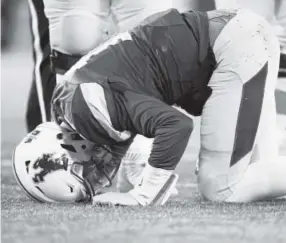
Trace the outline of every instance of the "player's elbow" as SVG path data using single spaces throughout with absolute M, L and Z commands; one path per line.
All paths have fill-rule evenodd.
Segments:
M 184 153 L 190 137 L 193 130 L 193 124 L 192 119 L 186 118 L 179 116 L 175 116 L 172 120 L 170 116 L 169 121 L 165 123 L 165 127 L 161 128 L 154 140 L 152 152 L 149 158 L 149 164 L 154 167 L 163 169 L 168 170 L 174 170 L 177 165 L 181 159 Z
M 181 134 L 188 135 L 190 136 L 193 130 L 194 126 L 193 124 L 193 120 L 191 118 L 187 117 L 183 117 L 182 119 L 178 120 L 176 126 L 180 133 Z
M 74 11 L 75 12 L 70 12 L 62 17 L 61 22 L 61 30 L 60 49 L 66 53 L 72 55 L 84 55 L 93 49 L 101 43 L 104 39 L 104 33 L 103 28 L 104 22 L 98 17 L 86 11 L 82 12 Z

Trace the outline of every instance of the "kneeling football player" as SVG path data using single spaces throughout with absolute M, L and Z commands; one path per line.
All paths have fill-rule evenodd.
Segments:
M 198 186 L 203 197 L 209 200 L 231 202 L 249 202 L 278 197 L 286 195 L 286 163 L 278 154 L 275 101 L 274 92 L 277 78 L 279 59 L 279 47 L 278 42 L 269 25 L 264 19 L 246 10 L 200 12 L 192 11 L 180 14 L 175 8 L 154 15 L 144 21 L 132 31 L 117 35 L 95 49 L 74 65 L 64 77 L 64 81 L 55 90 L 52 103 L 55 122 L 79 133 L 82 138 L 97 145 L 99 152 L 94 147 L 92 151 L 110 163 L 94 162 L 89 170 L 83 173 L 88 188 L 97 177 L 97 164 L 105 164 L 103 171 L 112 171 L 128 149 L 135 135 L 139 134 L 154 139 L 151 153 L 143 173 L 142 182 L 126 193 L 106 193 L 94 196 L 92 201 L 96 204 L 135 205 L 151 205 L 162 195 L 185 149 L 193 129 L 193 120 L 171 106 L 178 105 L 192 115 L 201 117 L 201 147 L 199 158 Z M 42 150 L 51 154 L 52 148 L 46 147 Z M 20 160 L 15 162 L 23 167 L 26 161 Z M 50 173 L 46 172 L 45 176 L 39 177 L 44 180 Z

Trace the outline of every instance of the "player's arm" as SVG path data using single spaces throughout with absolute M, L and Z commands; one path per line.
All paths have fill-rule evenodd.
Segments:
M 176 166 L 180 160 L 184 152 L 193 129 L 193 124 L 192 119 L 170 106 L 169 106 L 157 99 L 129 92 L 126 96 L 130 102 L 130 103 L 126 105 L 134 126 L 137 132 L 147 137 L 155 138 L 154 139 L 152 150 L 147 164 L 143 172 L 143 178 L 140 186 L 136 186 L 133 190 L 129 191 L 141 205 L 147 205 L 151 203 L 165 184 L 172 174 Z
M 131 103 L 126 105 L 130 118 L 137 133 L 149 138 L 154 138 L 151 153 L 148 161 L 151 166 L 166 170 L 174 170 L 181 158 L 184 152 L 193 129 L 193 122 L 191 118 L 185 115 L 176 109 L 155 98 L 130 92 L 126 95 Z
M 151 205 L 163 205 L 169 197 L 172 190 L 176 183 L 178 177 L 172 172 L 181 158 L 187 145 L 190 136 L 193 129 L 193 124 L 191 119 L 175 109 L 154 98 L 134 93 L 125 92 L 127 101 L 126 105 L 126 109 L 129 114 L 130 118 L 137 133 L 144 135 L 144 136 L 154 138 L 154 142 L 149 159 L 143 171 L 143 177 L 141 183 L 127 193 L 110 192 L 93 197 L 93 205 L 99 205 L 106 204 L 131 206 L 140 205 L 144 206 Z

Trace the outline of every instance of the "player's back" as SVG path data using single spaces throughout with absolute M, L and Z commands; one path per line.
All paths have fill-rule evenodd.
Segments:
M 75 72 L 78 82 L 97 82 L 100 80 L 107 80 L 111 83 L 119 83 L 127 89 L 139 90 L 144 93 L 151 95 L 164 101 L 171 104 L 183 95 L 185 91 L 190 89 L 192 82 L 197 77 L 200 66 L 201 45 L 207 50 L 207 46 L 198 44 L 199 39 L 204 41 L 205 35 L 203 39 L 196 21 L 192 21 L 193 26 L 187 24 L 183 16 L 176 10 L 172 9 L 167 11 L 156 14 L 148 18 L 132 31 L 126 33 L 118 34 L 89 54 L 86 58 L 87 62 Z M 198 17 L 194 15 L 193 18 Z
M 176 10 L 172 9 L 167 11 L 156 14 L 148 18 L 132 31 L 116 35 L 84 57 L 68 71 L 65 77 L 66 81 L 59 85 L 55 90 L 53 102 L 57 107 L 61 107 L 63 114 L 69 111 L 75 89 L 81 84 L 86 83 L 97 83 L 109 90 L 111 96 L 116 95 L 116 91 L 124 92 L 127 90 L 156 98 L 170 105 L 176 104 L 187 110 L 191 114 L 199 114 L 202 107 L 200 101 L 198 111 L 193 112 L 195 100 L 190 98 L 193 94 L 193 88 L 196 81 L 201 82 L 200 77 L 201 73 L 207 73 L 212 70 L 202 70 L 202 62 L 208 59 L 207 55 L 209 47 L 208 22 L 206 14 L 199 12 L 190 12 L 185 14 L 181 14 Z M 120 107 L 116 110 L 121 110 L 124 108 Z M 203 79 L 208 79 L 205 74 Z

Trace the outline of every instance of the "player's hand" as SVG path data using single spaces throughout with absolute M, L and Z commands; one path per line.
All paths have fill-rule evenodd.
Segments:
M 139 204 L 132 195 L 128 193 L 112 192 L 109 192 L 94 196 L 92 200 L 92 204 L 95 206 L 138 206 Z

